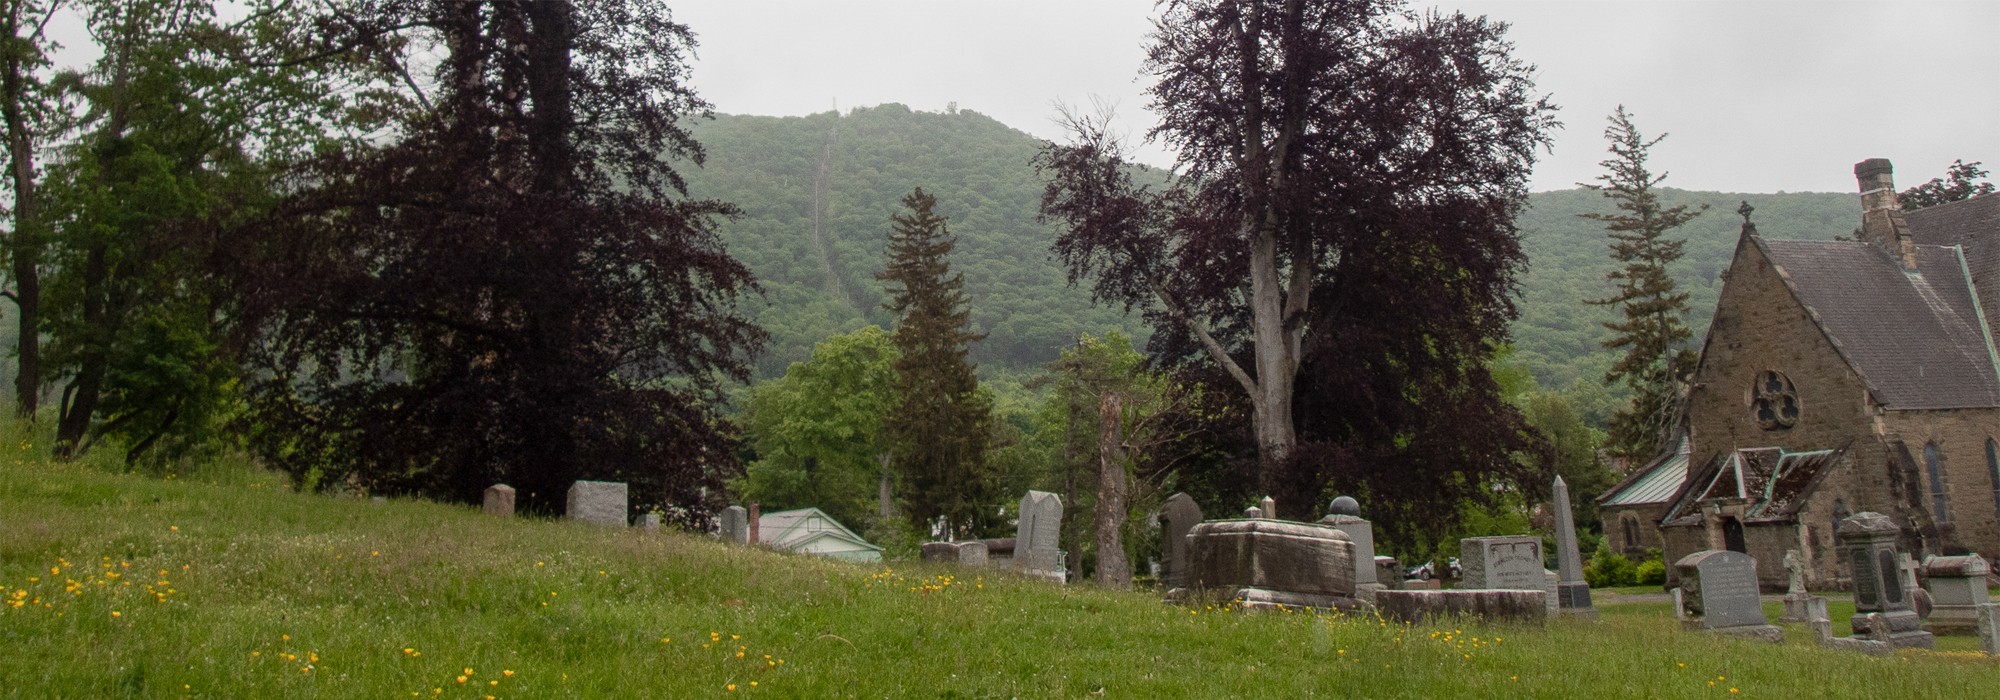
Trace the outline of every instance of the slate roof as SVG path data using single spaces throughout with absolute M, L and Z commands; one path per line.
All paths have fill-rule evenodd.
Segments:
M 2000 375 L 1972 289 L 1968 264 L 1957 246 L 1917 245 L 1917 272 L 1906 272 L 1899 261 L 1871 243 L 1846 241 L 1780 241 L 1751 237 L 1776 267 L 1790 289 L 1882 404 L 1891 409 L 1929 409 L 2000 406 Z
M 1611 507 L 1663 503 L 1670 499 L 1686 479 L 1690 447 L 1687 437 L 1681 437 L 1676 450 L 1658 457 L 1652 462 L 1604 493 L 1598 500 L 1600 507 Z
M 1990 313 L 2000 310 L 2000 193 L 1919 209 L 1905 214 L 1914 242 L 1926 245 L 1961 246 L 1982 307 Z

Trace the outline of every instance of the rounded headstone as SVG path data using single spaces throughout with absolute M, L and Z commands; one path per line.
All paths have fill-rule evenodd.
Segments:
M 1360 516 L 1360 507 L 1358 501 L 1352 497 L 1343 495 L 1333 499 L 1329 507 L 1329 514 L 1335 515 Z

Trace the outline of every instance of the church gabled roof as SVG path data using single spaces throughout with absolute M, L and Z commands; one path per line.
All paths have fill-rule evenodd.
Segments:
M 1879 402 L 1891 409 L 1929 409 L 2000 406 L 2000 374 L 1963 248 L 1957 246 L 1915 245 L 1917 268 L 1910 272 L 1880 247 L 1866 242 L 1766 240 L 1754 235 L 1750 237 L 1771 261 L 1788 287 Z
M 1672 498 L 1672 504 L 1662 518 L 1662 524 L 1689 524 L 1699 522 L 1700 503 L 1712 500 L 1749 501 L 1751 505 L 1744 513 L 1752 521 L 1783 520 L 1795 516 L 1812 492 L 1847 452 L 1848 444 L 1839 448 L 1805 451 L 1789 451 L 1778 448 L 1751 448 L 1727 451 L 1714 455 L 1698 471 L 1694 471 Z
M 1689 460 L 1689 441 L 1685 435 L 1678 440 L 1676 449 L 1662 454 L 1643 468 L 1636 471 L 1598 498 L 1599 507 L 1631 506 L 1666 502 L 1672 497 L 1686 479 Z

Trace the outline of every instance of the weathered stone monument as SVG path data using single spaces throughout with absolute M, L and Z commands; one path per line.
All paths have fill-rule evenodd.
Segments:
M 724 509 L 718 516 L 718 536 L 726 543 L 741 545 L 749 544 L 748 514 L 745 508 L 733 505 Z
M 1977 606 L 1978 614 L 1977 633 L 1980 639 L 1982 649 L 1988 656 L 2000 656 L 2000 604 L 1992 603 L 1986 603 Z
M 1597 616 L 1592 605 L 1589 586 L 1584 577 L 1568 489 L 1562 477 L 1557 475 L 1553 487 L 1555 515 L 1557 529 L 1556 540 L 1560 580 L 1557 587 L 1558 608 L 1562 614 L 1593 618 Z
M 1203 515 L 1199 505 L 1186 493 L 1176 493 L 1165 501 L 1161 514 L 1163 562 L 1161 572 L 1161 584 L 1168 589 L 1186 586 L 1187 554 L 1186 536 L 1188 532 L 1202 521 Z
M 620 482 L 586 481 L 580 480 L 573 483 L 567 494 L 567 517 L 572 520 L 608 526 L 624 527 L 628 526 L 628 497 L 627 484 Z
M 1897 647 L 1935 648 L 1934 635 L 1920 629 L 1921 620 L 1915 608 L 1912 592 L 1906 585 L 1899 567 L 1898 541 L 1902 532 L 1889 517 L 1873 512 L 1861 512 L 1844 519 L 1837 530 L 1842 546 L 1842 556 L 1852 568 L 1856 614 L 1850 620 L 1856 635 L 1887 642 Z M 1881 629 L 1870 625 L 1887 625 Z
M 1827 598 L 1812 596 L 1807 599 L 1805 607 L 1806 623 L 1811 630 L 1816 641 L 1822 645 L 1828 645 L 1833 638 Z
M 1979 606 L 1991 602 L 1986 580 L 1991 569 L 1982 556 L 1974 555 L 1929 557 L 1923 563 L 1933 607 L 1923 626 L 1934 634 L 1970 634 L 1977 631 L 1979 623 Z
M 1805 623 L 1812 619 L 1809 607 L 1813 596 L 1805 589 L 1804 578 L 1805 564 L 1797 549 L 1786 551 L 1783 562 L 1788 574 L 1788 586 L 1787 593 L 1783 599 L 1783 607 L 1784 613 L 1781 619 L 1786 622 Z
M 1765 617 L 1760 599 L 1755 559 L 1746 554 L 1727 550 L 1705 550 L 1685 556 L 1674 564 L 1681 587 L 1680 610 L 1676 612 L 1684 627 L 1778 643 L 1783 641 L 1782 629 L 1770 624 Z
M 1462 574 L 1458 589 L 1502 589 L 1543 591 L 1546 585 L 1540 537 L 1521 535 L 1466 538 L 1461 540 L 1461 562 Z
M 1016 542 L 1012 561 L 1019 570 L 1030 575 L 1060 582 L 1065 580 L 1059 541 L 1063 504 L 1057 494 L 1031 490 L 1020 500 Z
M 1449 590 L 1383 590 L 1375 593 L 1375 604 L 1378 611 L 1385 619 L 1414 624 L 1454 617 L 1470 617 L 1481 621 L 1541 624 L 1549 615 L 1544 591 L 1522 590 L 1485 590 L 1453 589 Z
M 1259 501 L 1258 507 L 1261 513 L 1261 517 L 1273 519 L 1278 519 L 1278 514 L 1275 508 L 1275 502 L 1273 498 L 1269 496 L 1265 496 Z
M 1329 514 L 1320 520 L 1320 524 L 1329 526 L 1347 535 L 1354 547 L 1355 553 L 1353 558 L 1355 590 L 1355 596 L 1365 602 L 1372 602 L 1374 593 L 1388 587 L 1378 580 L 1371 521 L 1359 517 L 1359 502 L 1349 496 L 1341 496 L 1334 499 L 1329 506 Z
M 1187 588 L 1169 592 L 1169 599 L 1184 599 L 1192 595 L 1214 595 L 1236 600 L 1246 609 L 1293 607 L 1355 609 L 1361 605 L 1354 597 L 1354 545 L 1345 533 L 1328 526 L 1268 519 L 1242 519 L 1203 522 L 1192 529 L 1187 538 L 1189 561 Z
M 500 517 L 510 517 L 514 516 L 516 491 L 513 487 L 503 484 L 496 484 L 487 488 L 484 493 L 482 510 L 485 514 Z
M 988 549 L 985 541 L 972 540 L 959 542 L 928 542 L 921 545 L 920 550 L 922 560 L 926 562 L 939 563 L 954 563 L 966 566 L 985 566 L 988 561 Z
M 657 532 L 662 527 L 662 519 L 659 513 L 655 512 L 648 512 L 641 515 L 638 521 L 638 527 L 649 532 Z

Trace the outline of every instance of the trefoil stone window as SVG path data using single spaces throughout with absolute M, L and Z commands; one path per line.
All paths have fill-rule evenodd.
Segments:
M 1792 382 L 1781 372 L 1770 370 L 1760 374 L 1754 382 L 1751 393 L 1751 405 L 1759 426 L 1766 430 L 1786 429 L 1795 426 L 1801 413 L 1798 394 Z

